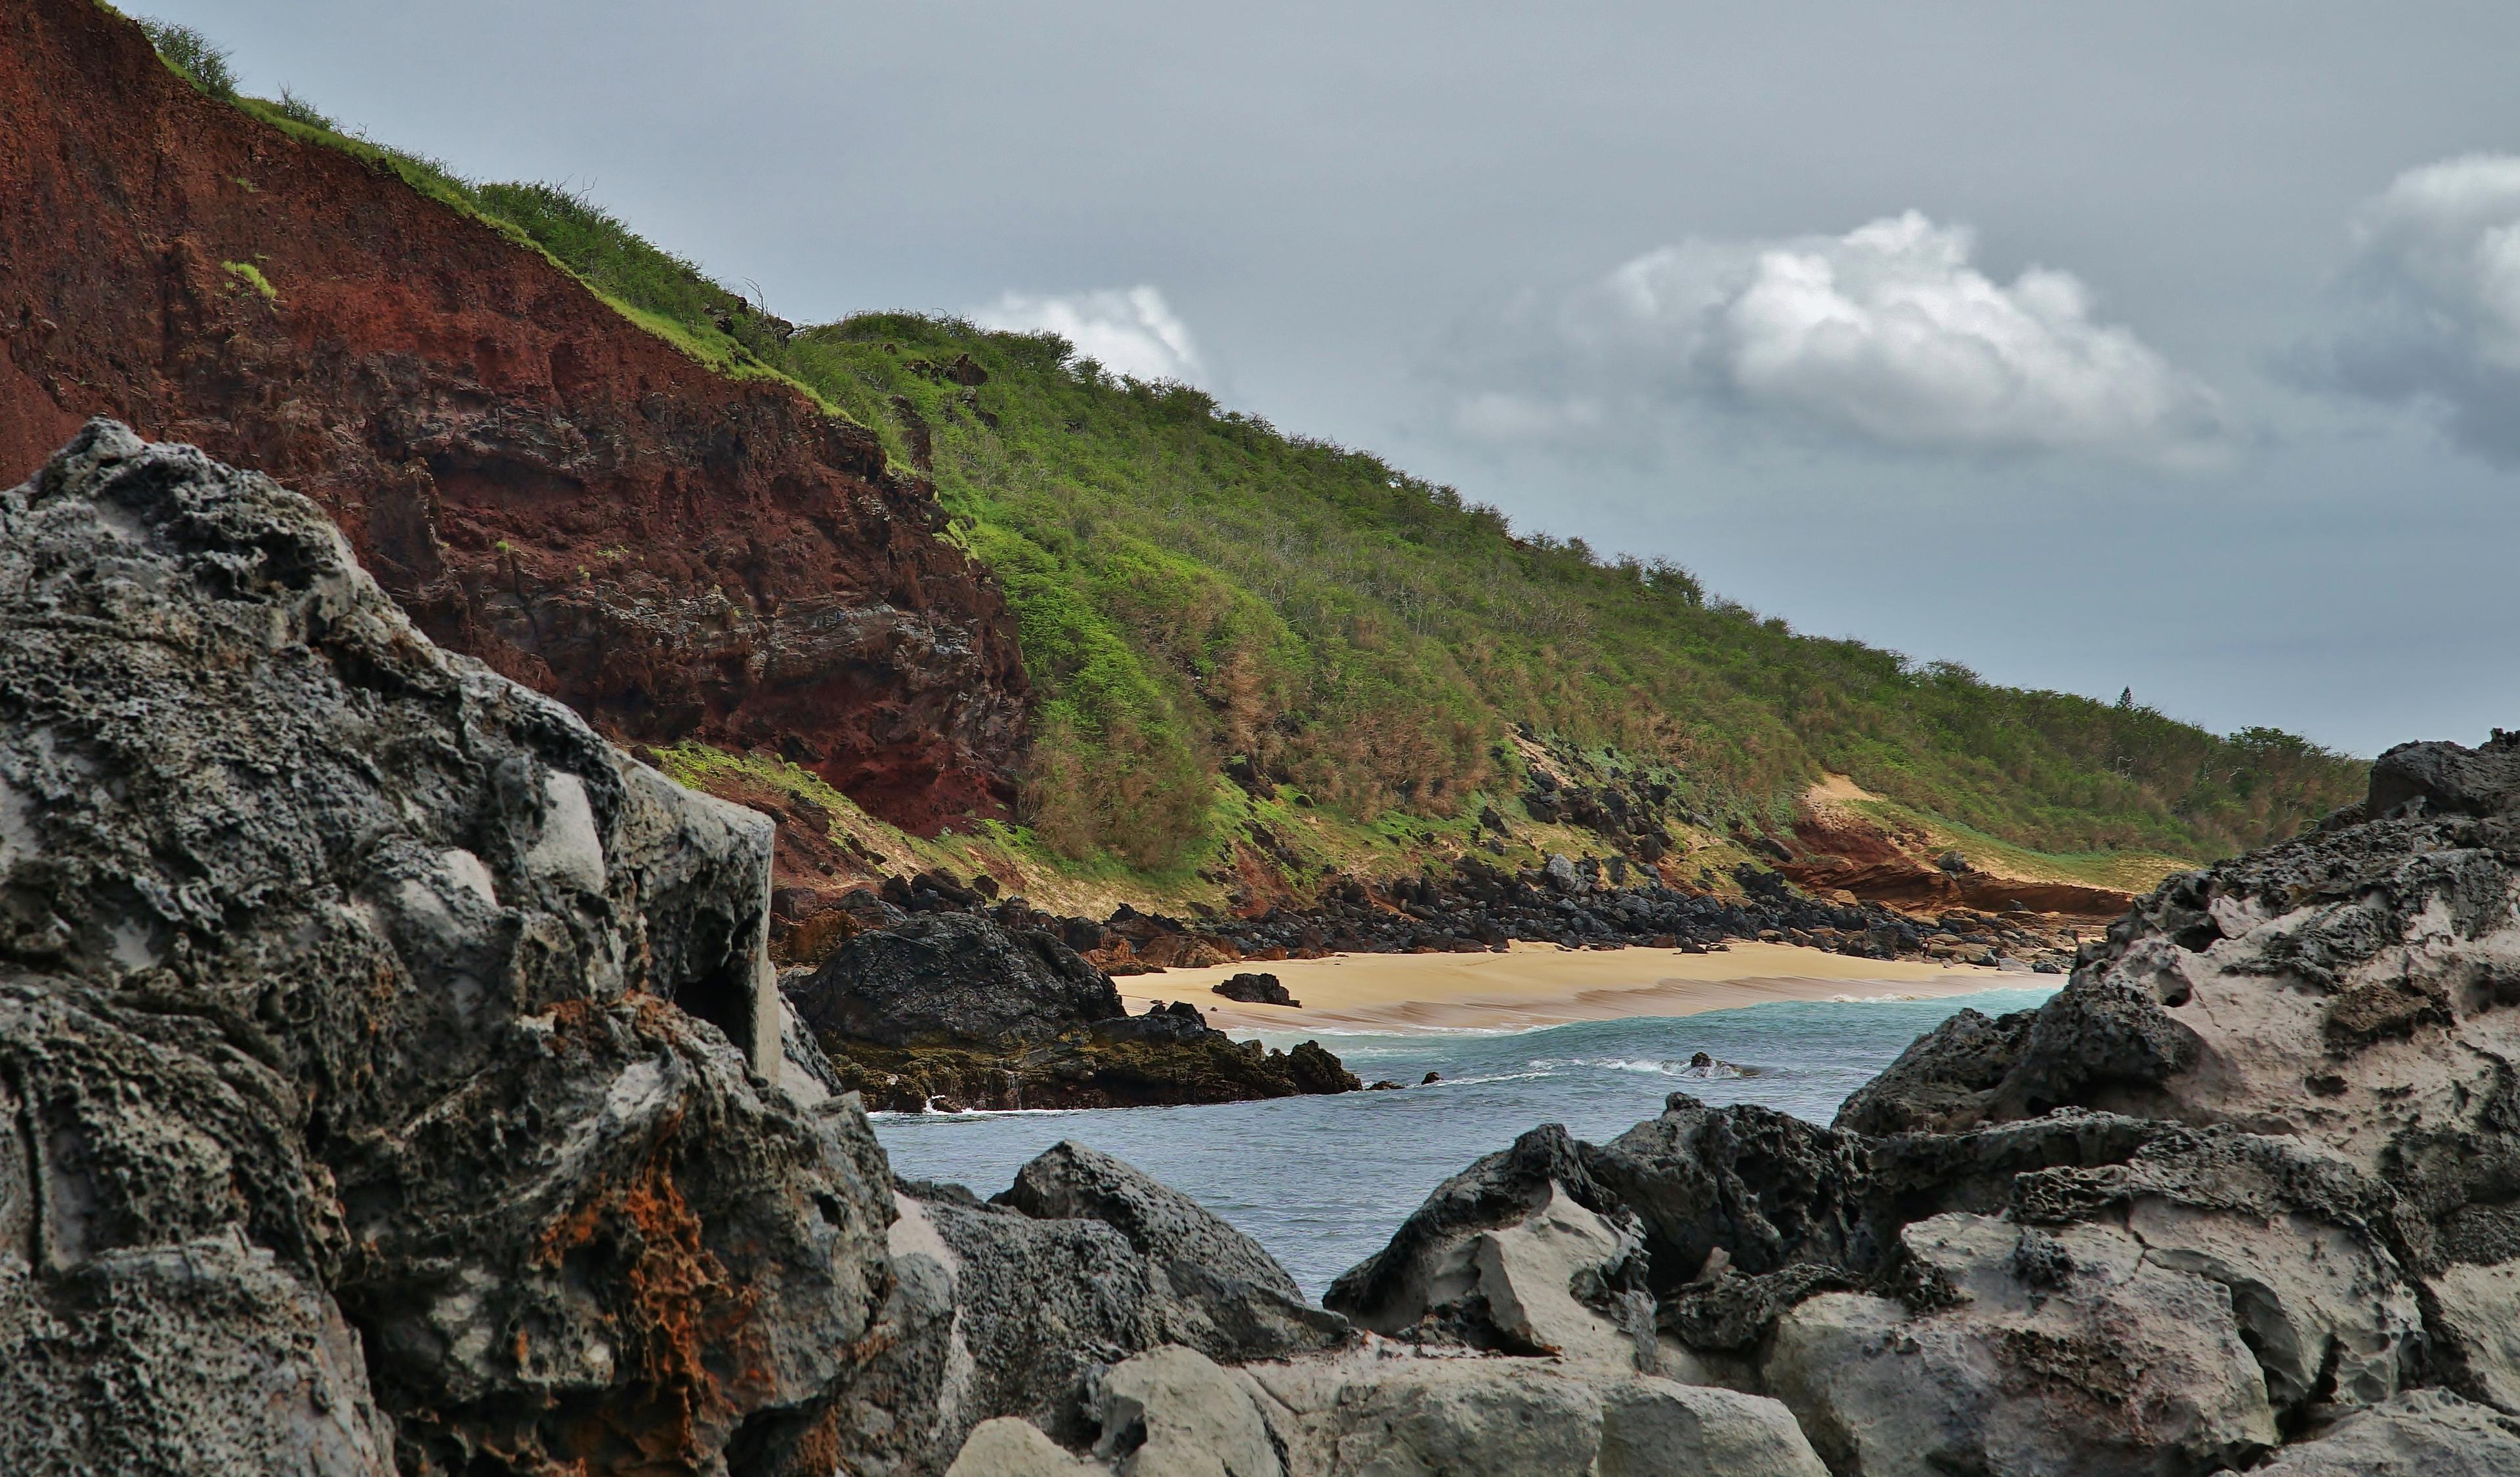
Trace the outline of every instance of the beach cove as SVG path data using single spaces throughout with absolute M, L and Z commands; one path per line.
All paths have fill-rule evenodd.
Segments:
M 1157 1001 L 1189 1001 L 1201 1010 L 1210 1026 L 1236 1035 L 1318 1032 L 1335 1035 L 1438 1030 L 1518 1030 L 1582 1021 L 1679 1016 L 1763 1004 L 1882 999 L 1940 999 L 2016 985 L 2058 982 L 2055 978 L 1919 960 L 1870 960 L 1787 944 L 1741 941 L 1704 954 L 1641 947 L 1577 950 L 1519 940 L 1501 953 L 1339 954 L 1327 958 L 1169 969 L 1119 980 L 1123 998 L 1134 1014 Z M 1302 1006 L 1245 1005 L 1217 996 L 1213 986 L 1251 971 L 1274 975 Z

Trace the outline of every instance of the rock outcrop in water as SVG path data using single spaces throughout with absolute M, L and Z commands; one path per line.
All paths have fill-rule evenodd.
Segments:
M 909 915 L 850 938 L 817 969 L 791 973 L 785 987 L 797 1014 L 815 1031 L 840 1081 L 881 1111 L 1101 1107 L 1213 1102 L 1358 1090 L 1361 1085 L 1327 1050 L 1310 1041 L 1289 1052 L 1239 1042 L 1206 1026 L 1196 1007 L 1180 1002 L 1129 1017 L 1111 980 L 1046 930 L 1002 922 L 984 914 L 941 911 Z
M 428 643 L 365 575 L 318 510 L 267 481 L 98 422 L 28 483 L 0 494 L 0 1470 L 53 1472 L 828 1471 L 841 1440 L 833 1415 L 888 1284 L 884 1161 L 853 1102 L 806 1109 L 778 1087 L 780 1023 L 761 950 L 770 833 L 762 819 L 683 790 L 611 750 L 563 707 Z

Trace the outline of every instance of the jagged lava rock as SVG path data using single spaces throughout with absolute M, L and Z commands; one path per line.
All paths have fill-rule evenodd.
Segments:
M 1080 1450 L 1098 1439 L 1097 1381 L 1116 1363 L 1171 1344 L 1226 1364 L 1280 1359 L 1341 1347 L 1354 1339 L 1346 1321 L 1276 1287 L 1214 1270 L 1192 1259 L 1143 1252 L 1120 1228 L 1085 1214 L 1035 1218 L 1010 1205 L 984 1203 L 963 1186 L 909 1182 L 899 1186 L 890 1244 L 898 1281 L 883 1344 L 848 1397 L 854 1428 L 878 1432 L 858 1449 L 908 1473 L 939 1471 L 983 1422 L 1015 1416 Z M 1097 1199 L 1136 1228 L 1163 1224 L 1147 1215 L 1146 1190 L 1162 1186 L 1120 1165 L 1136 1187 Z M 1219 1223 L 1191 1238 L 1217 1246 L 1238 1233 Z
M 755 1072 L 767 827 L 620 757 L 560 704 L 430 645 L 370 580 L 317 507 L 264 479 L 96 422 L 33 479 L 0 502 L 0 1467 L 15 1473 L 133 1470 L 430 1473 L 511 1466 L 616 1470 L 826 1470 L 834 1395 L 884 1283 L 882 1155 L 849 1099 L 808 1110 Z
M 1119 1231 L 1140 1254 L 1160 1259 L 1192 1262 L 1220 1276 L 1237 1278 L 1298 1300 L 1302 1294 L 1291 1276 L 1258 1242 L 1190 1198 L 1123 1161 L 1071 1141 L 1064 1141 L 1023 1165 L 1010 1187 L 993 1199 L 1038 1220 L 1088 1219 L 1100 1221 Z

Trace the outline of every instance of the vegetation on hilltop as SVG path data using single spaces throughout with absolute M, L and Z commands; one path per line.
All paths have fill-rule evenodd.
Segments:
M 303 140 L 350 151 L 538 247 L 630 316 L 730 373 L 781 376 L 882 434 L 894 457 L 931 475 L 961 542 L 1002 580 L 1041 700 L 1024 817 L 1038 840 L 1070 858 L 1163 876 L 1199 865 L 1250 807 L 1222 776 L 1237 763 L 1368 828 L 1386 818 L 1457 818 L 1513 794 L 1522 762 L 1507 738 L 1515 723 L 1671 773 L 1711 828 L 1777 826 L 1824 772 L 1973 831 L 2045 852 L 2147 851 L 2211 858 L 2282 832 L 2360 792 L 2360 765 L 2272 729 L 2218 737 L 2140 705 L 1993 686 L 1960 666 L 1803 634 L 1709 593 L 1678 565 L 1600 557 L 1579 541 L 1514 531 L 1501 514 L 1357 451 L 1282 432 L 1187 385 L 1117 380 L 1053 336 L 989 333 L 958 320 L 889 312 L 797 333 L 570 191 L 542 184 L 473 185 L 434 162 L 345 135 L 300 101 L 237 103 Z

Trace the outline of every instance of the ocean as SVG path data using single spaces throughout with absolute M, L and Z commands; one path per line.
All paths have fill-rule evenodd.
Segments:
M 1685 1016 L 1587 1022 L 1512 1032 L 1462 1030 L 1390 1035 L 1316 1035 L 1363 1079 L 1410 1083 L 1405 1090 L 1188 1107 L 875 1116 L 876 1130 L 898 1175 L 962 1183 L 986 1196 L 1005 1188 L 1023 1162 L 1067 1138 L 1126 1160 L 1196 1199 L 1262 1242 L 1316 1299 L 1337 1275 L 1377 1250 L 1441 1181 L 1541 1123 L 1561 1123 L 1579 1138 L 1603 1141 L 1660 1111 L 1665 1095 L 1681 1090 L 1710 1103 L 1756 1102 L 1824 1125 L 1846 1097 L 1891 1062 L 1911 1042 L 1963 1006 L 1991 1014 L 2032 1007 L 2053 993 L 2048 986 L 1917 1001 L 1887 996 L 1762 1005 Z M 1306 1036 L 1261 1035 L 1273 1047 L 1289 1047 Z M 1440 1082 L 1417 1086 L 1432 1070 Z

